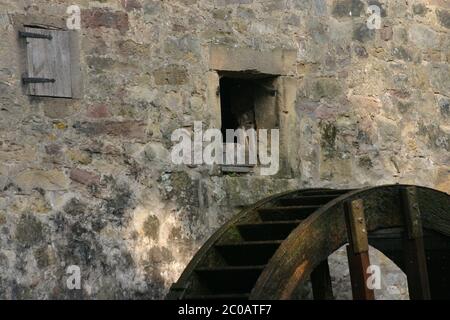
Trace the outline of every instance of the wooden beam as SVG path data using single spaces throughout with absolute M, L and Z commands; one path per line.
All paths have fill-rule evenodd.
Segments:
M 279 250 L 271 259 L 258 280 L 252 292 L 251 299 L 257 300 L 272 299 L 295 299 L 298 295 L 298 288 L 303 286 L 310 281 L 310 276 L 317 264 L 310 261 L 323 261 L 348 241 L 347 229 L 343 202 L 344 198 L 337 198 L 317 211 L 311 219 L 307 219 L 297 228 L 293 231 L 283 244 L 283 250 Z M 400 190 L 406 186 L 400 185 L 393 185 L 385 187 L 377 187 L 349 193 L 346 198 L 364 198 L 364 213 L 369 234 L 377 230 L 396 228 L 404 225 L 399 194 Z M 444 236 L 450 237 L 450 196 L 442 192 L 422 187 L 416 187 L 419 198 L 425 200 L 420 202 L 423 227 Z M 433 298 L 436 287 L 444 288 L 440 282 L 441 276 L 430 276 L 431 293 Z M 381 252 L 388 252 L 392 243 L 384 243 L 379 247 Z M 441 263 L 441 259 L 428 261 L 428 269 Z M 403 255 L 403 250 L 400 244 L 392 253 Z M 446 245 L 445 241 L 439 240 L 439 244 Z M 299 193 L 293 193 L 290 197 L 295 197 Z M 402 260 L 398 265 L 404 268 Z M 445 261 L 442 267 L 446 269 Z
M 374 300 L 375 298 L 373 290 L 368 288 L 367 283 L 368 275 L 367 270 L 370 265 L 368 240 L 366 223 L 364 213 L 364 206 L 363 201 L 361 199 L 348 202 L 344 204 L 349 244 L 347 247 L 347 253 L 352 287 L 353 299 L 356 300 Z
M 326 259 L 319 264 L 314 270 L 311 274 L 311 280 L 314 300 L 334 300 L 334 294 L 333 296 L 332 286 L 329 267 L 328 260 Z
M 404 243 L 403 241 L 404 250 L 405 272 L 407 276 L 409 293 L 411 300 L 427 300 L 431 299 L 427 267 L 426 256 L 423 239 L 423 232 L 420 211 L 417 196 L 417 192 L 415 187 L 406 187 L 400 191 L 400 195 L 404 220 L 405 224 Z

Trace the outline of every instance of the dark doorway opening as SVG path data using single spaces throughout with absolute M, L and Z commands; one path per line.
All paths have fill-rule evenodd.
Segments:
M 220 80 L 221 114 L 222 120 L 222 133 L 224 138 L 224 142 L 226 142 L 226 129 L 236 129 L 240 128 L 247 129 L 256 129 L 255 116 L 255 101 L 254 97 L 255 89 L 255 84 L 253 81 L 246 79 L 233 78 L 227 77 L 222 77 Z
M 231 157 L 226 151 L 230 146 L 229 144 L 235 144 L 237 149 L 239 143 L 241 148 L 243 143 L 245 154 L 245 164 L 240 161 L 235 161 L 236 165 L 232 165 L 228 162 L 222 166 L 222 172 L 239 173 L 246 173 L 251 172 L 257 165 L 254 160 L 256 156 L 254 151 L 258 144 L 258 135 L 256 132 L 252 133 L 248 130 L 269 129 L 267 130 L 279 128 L 279 114 L 277 106 L 277 100 L 276 81 L 277 77 L 265 74 L 257 74 L 249 72 L 220 72 L 220 79 L 221 126 L 224 146 L 224 158 Z M 240 141 L 236 132 L 234 130 L 232 137 L 227 138 L 227 129 L 237 130 L 242 129 L 249 135 L 244 138 L 245 142 Z M 248 138 L 255 133 L 255 140 Z M 254 148 L 249 147 L 253 144 Z M 249 159 L 253 155 L 252 160 Z M 256 158 L 256 162 L 260 161 Z
M 276 110 L 276 91 L 274 88 L 274 83 L 275 77 L 271 76 L 258 74 L 259 75 L 236 72 L 223 74 L 220 79 L 221 120 L 222 119 L 221 128 L 224 141 L 226 143 L 226 129 L 235 129 L 273 129 L 278 122 Z

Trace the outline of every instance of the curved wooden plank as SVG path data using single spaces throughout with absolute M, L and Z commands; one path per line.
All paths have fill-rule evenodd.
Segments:
M 309 188 L 300 190 L 284 192 L 262 200 L 250 207 L 242 211 L 233 217 L 224 225 L 219 229 L 206 241 L 195 255 L 183 272 L 177 282 L 173 284 L 168 295 L 167 295 L 166 299 L 182 299 L 185 293 L 189 288 L 190 282 L 196 267 L 206 259 L 208 253 L 213 247 L 217 243 L 224 237 L 231 228 L 247 219 L 251 215 L 256 213 L 258 209 L 268 206 L 281 198 L 298 196 L 304 192 L 320 190 L 332 190 L 324 188 L 320 189 L 314 188 Z
M 344 195 L 332 201 L 318 210 L 295 229 L 279 248 L 259 278 L 251 294 L 250 299 L 288 299 L 295 298 L 296 290 L 304 285 L 311 273 L 321 262 L 347 242 L 346 228 L 343 205 L 345 201 L 364 199 L 368 233 L 381 229 L 400 227 L 404 225 L 404 219 L 401 212 L 400 190 L 409 186 L 403 185 L 392 185 L 359 190 Z M 450 238 L 450 196 L 444 193 L 424 187 L 417 187 L 420 209 L 422 213 L 424 227 L 438 232 Z

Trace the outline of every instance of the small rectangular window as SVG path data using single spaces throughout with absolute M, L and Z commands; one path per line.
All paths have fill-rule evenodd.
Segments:
M 255 118 L 255 84 L 251 80 L 227 77 L 222 77 L 220 80 L 220 87 L 222 127 L 222 132 L 225 143 L 226 141 L 226 129 L 256 129 Z
M 276 92 L 274 85 L 275 77 L 269 75 L 248 73 L 244 72 L 225 72 L 221 74 L 220 83 L 220 95 L 222 127 L 222 133 L 224 141 L 224 157 L 226 157 L 226 143 L 237 143 L 237 140 L 233 141 L 227 141 L 226 129 L 242 129 L 246 130 L 251 129 L 274 129 L 278 127 L 279 123 L 276 98 Z M 254 165 L 249 163 L 245 165 L 222 165 L 222 172 L 237 173 L 248 173 L 254 171 Z M 250 160 L 248 154 L 246 154 L 246 161 Z
M 26 87 L 27 94 L 34 96 L 72 98 L 75 96 L 78 87 L 77 80 L 77 76 L 74 72 L 74 56 L 72 45 L 71 31 L 49 29 L 33 27 L 26 27 L 19 34 L 26 42 L 26 71 L 23 77 L 23 83 Z

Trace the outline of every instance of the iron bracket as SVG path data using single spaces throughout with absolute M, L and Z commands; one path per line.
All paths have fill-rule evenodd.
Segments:
M 26 77 L 25 76 L 24 78 L 23 76 L 22 81 L 24 84 L 35 83 L 53 83 L 56 81 L 55 79 L 45 78 Z
M 19 31 L 19 37 L 24 38 L 29 38 L 46 39 L 51 40 L 54 38 L 50 35 L 36 33 L 28 32 Z

